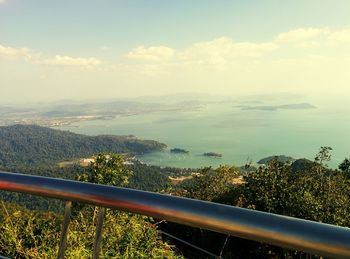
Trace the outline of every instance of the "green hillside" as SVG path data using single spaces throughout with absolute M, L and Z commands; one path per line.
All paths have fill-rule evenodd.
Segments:
M 135 154 L 140 154 L 154 151 L 158 151 L 166 147 L 166 145 L 152 140 L 140 140 L 133 136 L 116 136 L 112 135 L 90 136 L 83 135 L 70 132 L 51 129 L 34 125 L 15 125 L 11 126 L 0 127 L 0 166 L 11 167 L 18 164 L 29 165 L 36 165 L 56 162 L 67 159 L 87 157 L 100 152 L 130 153 Z

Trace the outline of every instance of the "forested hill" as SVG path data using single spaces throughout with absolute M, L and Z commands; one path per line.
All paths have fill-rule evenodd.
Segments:
M 37 165 L 56 162 L 67 159 L 87 157 L 100 152 L 130 153 L 135 154 L 140 154 L 160 150 L 166 147 L 166 144 L 151 140 L 141 140 L 131 136 L 116 136 L 112 135 L 88 136 L 65 131 L 56 130 L 49 128 L 32 125 L 15 125 L 11 126 L 0 127 L 0 166 L 10 167 L 15 166 L 20 164 L 25 165 Z

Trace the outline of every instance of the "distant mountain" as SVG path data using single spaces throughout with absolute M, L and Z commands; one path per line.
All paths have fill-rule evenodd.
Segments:
M 158 112 L 190 111 L 202 109 L 206 102 L 197 100 L 184 99 L 173 102 L 167 102 L 158 98 L 158 102 L 146 101 L 140 101 L 135 99 L 115 100 L 99 100 L 82 102 L 76 101 L 64 101 L 51 103 L 25 104 L 17 106 L 0 105 L 0 126 L 5 126 L 17 124 L 31 125 L 32 124 L 53 127 L 51 126 L 67 125 L 81 121 L 91 120 L 112 119 L 121 116 L 130 116 Z
M 275 156 L 270 156 L 262 159 L 257 162 L 259 164 L 267 164 L 271 161 L 275 159 L 279 162 L 284 163 L 290 162 L 294 162 L 296 160 L 293 158 L 288 156 L 282 155 L 273 155 Z
M 157 141 L 149 140 L 141 140 L 133 136 L 116 136 L 112 135 L 88 136 L 65 131 L 56 130 L 44 127 L 33 125 L 14 125 L 12 126 L 0 127 L 0 166 L 9 167 L 19 165 L 37 165 L 51 163 L 67 159 L 88 157 L 99 152 L 107 152 L 124 153 L 141 154 L 149 152 L 162 150 L 166 145 Z
M 297 103 L 295 104 L 276 105 L 252 106 L 238 106 L 243 110 L 259 110 L 268 111 L 287 110 L 297 110 L 314 109 L 317 107 L 308 103 Z

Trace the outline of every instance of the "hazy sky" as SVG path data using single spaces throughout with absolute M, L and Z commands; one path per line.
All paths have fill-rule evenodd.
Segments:
M 0 102 L 36 101 L 66 99 L 82 99 L 158 95 L 185 92 L 204 92 L 222 94 L 239 94 L 285 92 L 327 95 L 331 94 L 338 95 L 350 94 L 350 0 L 295 0 L 291 1 L 267 0 L 226 1 L 150 0 L 115 1 L 111 0 L 64 0 L 58 1 L 36 0 L 0 0 Z

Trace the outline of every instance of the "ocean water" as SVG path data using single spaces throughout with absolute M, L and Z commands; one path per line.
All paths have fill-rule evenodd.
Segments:
M 189 111 L 157 112 L 128 116 L 123 116 L 110 120 L 85 121 L 62 127 L 59 129 L 90 135 L 108 134 L 123 135 L 133 134 L 143 139 L 153 139 L 167 144 L 169 148 L 161 152 L 149 153 L 138 158 L 146 163 L 163 166 L 188 167 L 218 166 L 222 164 L 243 165 L 249 160 L 255 162 L 262 158 L 272 155 L 287 155 L 296 158 L 303 157 L 313 159 L 321 146 L 329 146 L 333 148 L 330 166 L 335 167 L 346 157 L 350 157 L 350 110 L 346 102 L 336 107 L 332 104 L 323 103 L 315 109 L 266 111 L 260 110 L 242 110 L 231 102 L 205 104 L 202 109 Z M 190 154 L 172 154 L 168 149 L 177 147 L 188 150 Z M 223 154 L 221 158 L 202 156 L 206 152 L 215 152 Z

